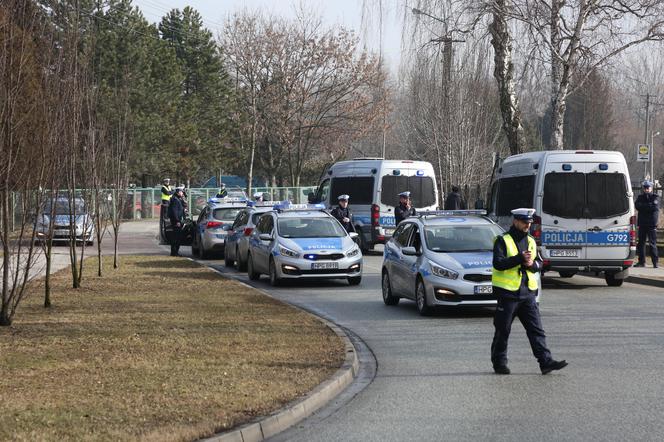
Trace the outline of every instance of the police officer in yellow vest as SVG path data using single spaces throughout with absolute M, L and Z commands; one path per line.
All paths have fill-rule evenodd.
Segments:
M 495 332 L 491 348 L 491 358 L 495 374 L 511 374 L 507 364 L 507 354 L 508 340 L 514 318 L 518 317 L 525 329 L 534 355 L 538 360 L 542 374 L 547 374 L 554 370 L 559 370 L 567 366 L 567 362 L 554 360 L 546 345 L 545 334 L 541 323 L 540 314 L 536 301 L 538 289 L 538 279 L 535 274 L 541 271 L 542 263 L 538 257 L 535 240 L 528 232 L 536 209 L 521 208 L 512 210 L 513 224 L 508 232 L 496 238 L 493 251 L 493 265 L 492 278 L 493 292 L 497 297 L 497 306 L 494 319 Z
M 170 179 L 166 177 L 163 181 L 163 184 L 161 188 L 161 203 L 164 205 L 168 205 L 170 199 L 174 192 L 170 185 Z

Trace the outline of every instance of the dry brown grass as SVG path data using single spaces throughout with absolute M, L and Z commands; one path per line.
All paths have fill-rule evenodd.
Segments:
M 32 288 L 33 294 L 22 304 L 12 327 L 0 329 L 0 440 L 191 440 L 221 431 L 269 413 L 311 390 L 339 368 L 344 358 L 343 344 L 335 334 L 313 317 L 232 281 L 226 280 L 188 260 L 166 257 L 123 257 L 121 270 L 112 271 L 110 262 L 106 263 L 106 276 L 98 278 L 92 274 L 97 265 L 92 257 L 88 262 L 84 288 L 77 290 L 67 288 L 70 279 L 67 269 L 55 275 L 54 305 L 49 311 L 42 307 L 43 290 L 41 283 Z

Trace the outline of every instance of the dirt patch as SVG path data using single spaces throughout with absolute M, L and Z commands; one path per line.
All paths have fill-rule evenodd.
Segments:
M 33 284 L 30 296 L 22 304 L 12 327 L 0 329 L 0 440 L 192 440 L 234 427 L 275 410 L 308 392 L 330 376 L 341 366 L 344 356 L 343 344 L 335 334 L 312 316 L 256 292 L 235 282 L 224 279 L 188 260 L 151 256 L 123 257 L 121 269 L 112 271 L 110 257 L 105 263 L 105 277 L 95 277 L 96 258 L 88 259 L 83 289 L 69 289 L 70 275 L 66 269 L 54 275 L 53 308 L 44 309 L 41 282 Z

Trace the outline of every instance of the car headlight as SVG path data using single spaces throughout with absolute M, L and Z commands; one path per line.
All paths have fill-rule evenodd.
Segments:
M 356 246 L 346 252 L 346 256 L 349 258 L 356 256 L 360 253 L 360 249 Z
M 294 258 L 298 258 L 299 257 L 299 253 L 285 247 L 281 246 L 279 246 L 279 251 L 282 255 Z
M 430 263 L 431 270 L 434 275 L 445 278 L 450 279 L 457 279 L 458 275 L 458 273 L 446 268 Z

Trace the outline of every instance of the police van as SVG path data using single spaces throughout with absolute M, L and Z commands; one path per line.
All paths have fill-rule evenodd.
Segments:
M 545 270 L 559 271 L 561 277 L 571 277 L 579 271 L 603 272 L 608 286 L 620 286 L 633 262 L 636 249 L 636 233 L 633 198 L 628 168 L 623 153 L 612 151 L 552 151 L 530 152 L 506 158 L 494 173 L 488 210 L 490 217 L 507 230 L 512 223 L 511 210 L 520 207 L 534 207 L 536 212 L 531 232 L 536 239 Z
M 438 194 L 435 175 L 433 167 L 430 162 L 405 160 L 387 160 L 380 158 L 359 158 L 357 159 L 338 162 L 329 167 L 322 177 L 315 195 L 311 196 L 311 201 L 323 203 L 329 208 L 336 206 L 338 195 L 346 194 L 350 196 L 349 207 L 353 216 L 352 222 L 359 237 L 360 246 L 364 250 L 372 250 L 375 244 L 384 244 L 391 236 L 395 228 L 394 208 L 399 204 L 398 193 L 410 190 L 412 203 L 416 210 L 435 210 L 438 205 Z

